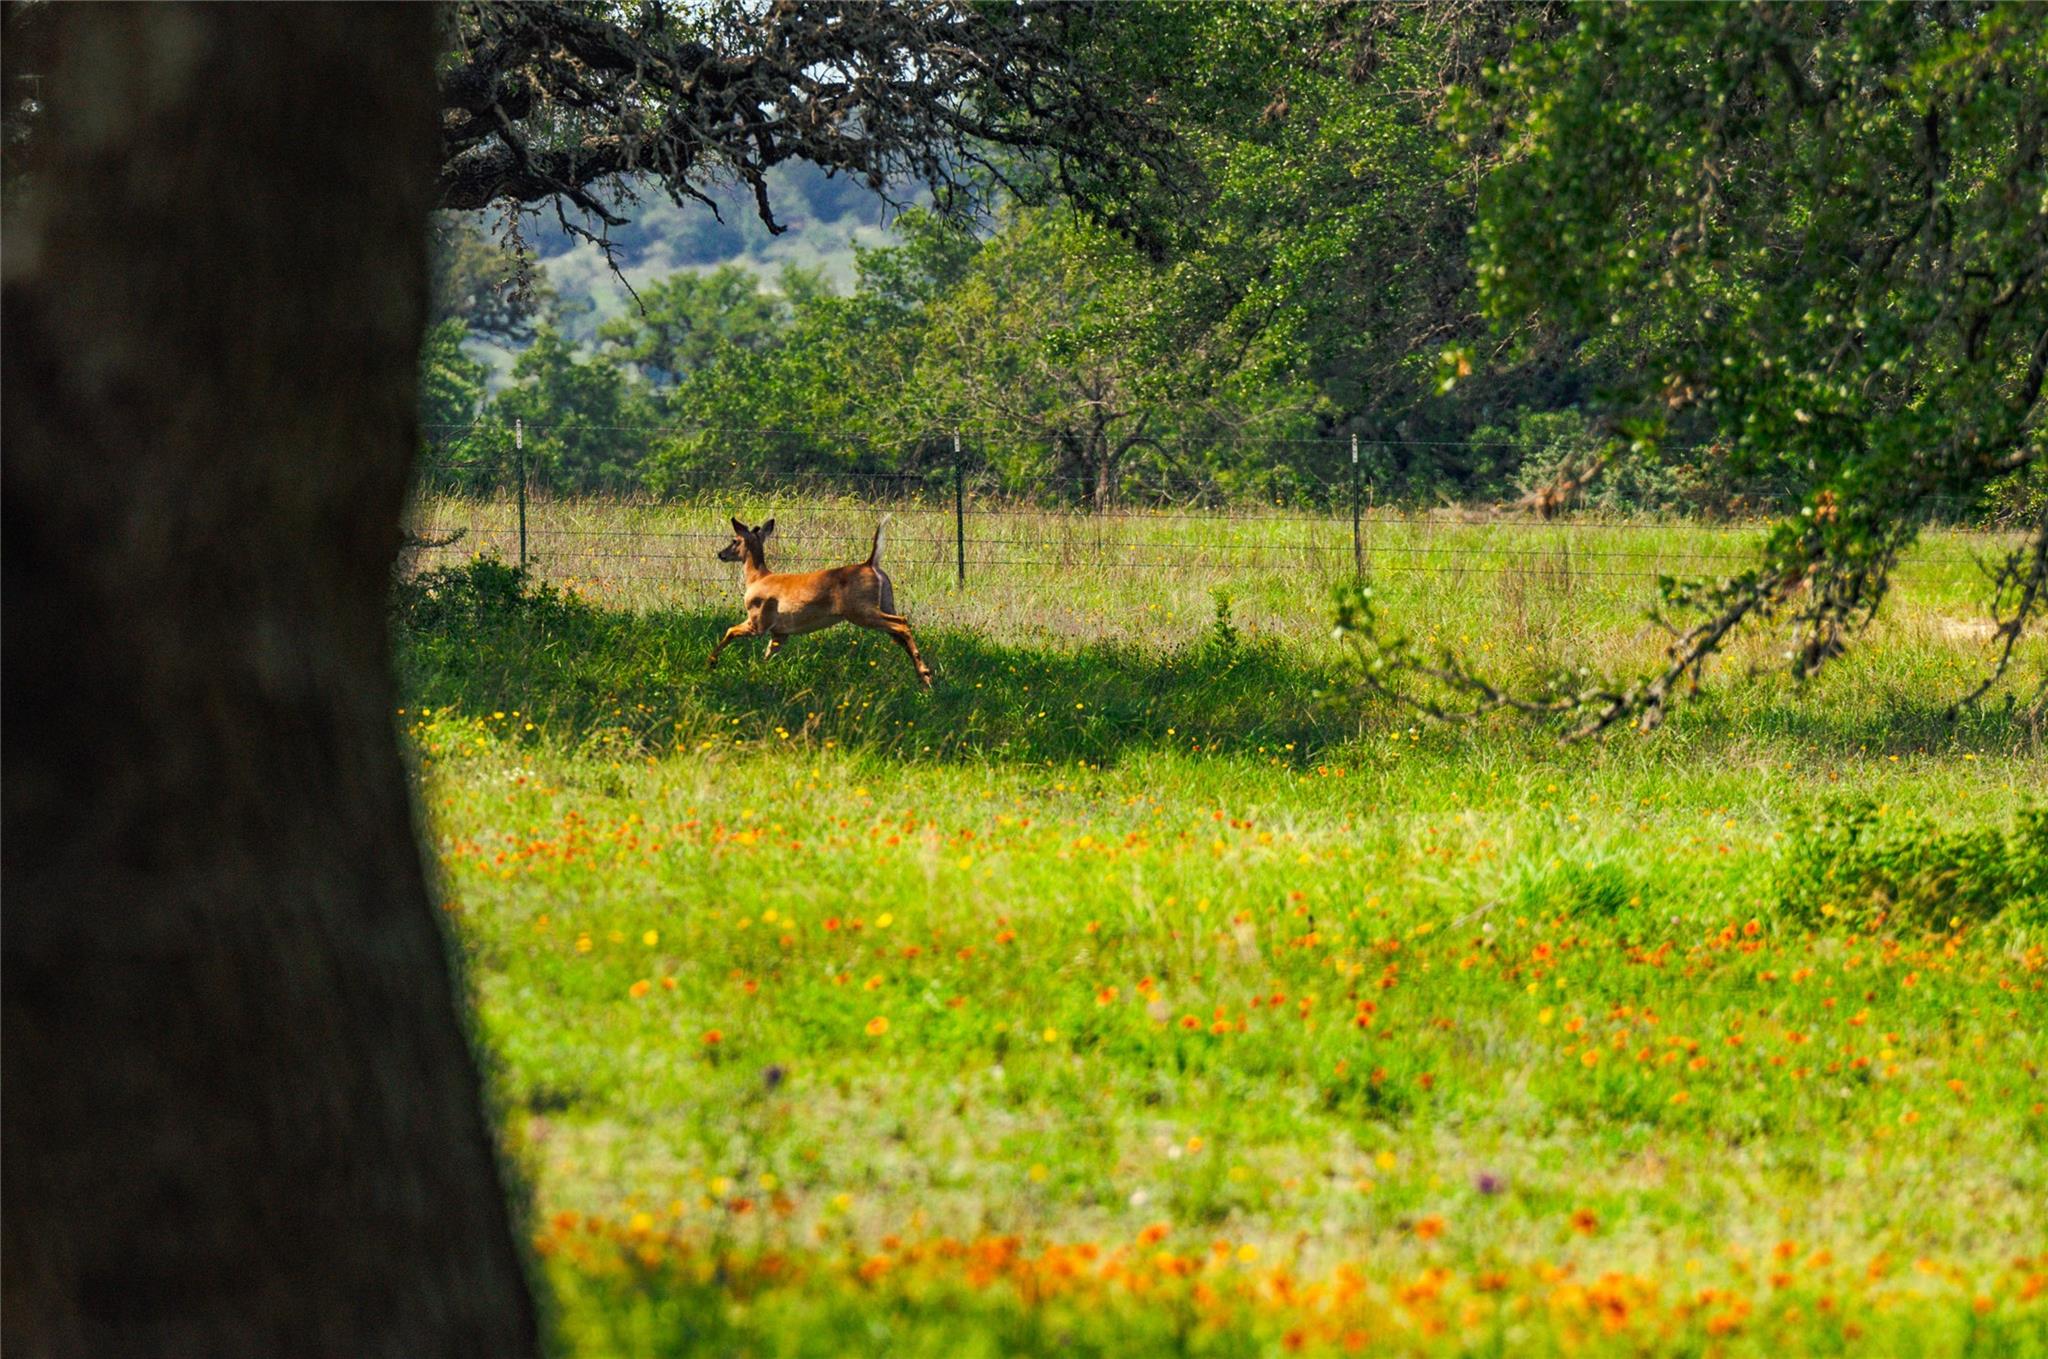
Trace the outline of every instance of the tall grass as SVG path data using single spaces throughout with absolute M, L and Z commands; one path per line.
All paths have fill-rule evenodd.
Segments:
M 1216 590 L 1231 593 L 1246 631 L 1312 641 L 1324 632 L 1329 588 L 1355 570 L 1349 515 L 1294 509 L 1237 512 L 1132 510 L 1090 515 L 1005 502 L 974 502 L 965 517 L 966 587 L 958 588 L 952 504 L 823 496 L 782 504 L 769 496 L 728 499 L 660 503 L 535 499 L 528 506 L 528 542 L 537 575 L 609 605 L 633 609 L 734 606 L 739 572 L 714 557 L 730 537 L 727 517 L 778 521 L 769 549 L 771 568 L 797 570 L 865 559 L 878 517 L 891 514 L 884 561 L 913 617 L 1013 641 L 1186 641 L 1208 623 Z M 1373 512 L 1362 523 L 1363 562 L 1385 598 L 1431 619 L 1447 633 L 1472 634 L 1502 647 L 1581 639 L 1584 631 L 1639 625 L 1658 575 L 1696 576 L 1739 571 L 1762 536 L 1758 526 L 1647 520 L 1536 521 L 1445 512 Z M 1978 641 L 1984 581 L 1975 560 L 2014 541 L 2010 535 L 1933 531 L 1903 561 L 1891 610 L 1903 622 L 1952 643 Z M 421 527 L 465 532 L 451 547 L 422 555 L 421 567 L 448 566 L 485 551 L 510 562 L 518 557 L 517 509 L 510 501 L 431 498 L 414 510 Z
M 1112 759 L 1135 744 L 1205 751 L 1277 749 L 1303 761 L 1405 718 L 1364 706 L 1350 690 L 1350 656 L 1329 636 L 1329 588 L 1351 569 L 1348 522 L 1298 515 L 1272 519 L 1135 514 L 1097 519 L 1014 507 L 978 513 L 966 587 L 953 582 L 950 512 L 899 506 L 884 560 L 941 681 L 930 697 L 911 692 L 908 663 L 880 637 L 847 629 L 794 639 L 772 663 L 742 643 L 715 673 L 703 669 L 711 644 L 738 614 L 739 571 L 714 559 L 731 534 L 712 507 L 558 502 L 530 510 L 531 578 L 550 593 L 523 603 L 500 589 L 450 631 L 445 608 L 407 606 L 407 686 L 420 702 L 545 712 L 557 731 L 599 729 L 662 748 L 711 739 L 815 741 L 934 758 Z M 1662 636 L 1645 622 L 1656 573 L 1734 569 L 1754 532 L 1692 524 L 1476 525 L 1421 517 L 1371 523 L 1370 567 L 1382 607 L 1423 635 L 1457 645 L 1509 680 L 1548 676 L 1564 665 L 1620 674 L 1655 663 Z M 1998 540 L 1942 533 L 1916 548 L 1879 620 L 1820 679 L 1796 690 L 1778 675 L 1780 639 L 1760 631 L 1735 645 L 1667 744 L 1711 737 L 1906 748 L 2005 748 L 2032 737 L 1993 701 L 1951 723 L 1946 709 L 1992 662 L 1982 574 L 1973 562 Z M 877 506 L 837 501 L 778 512 L 770 564 L 794 569 L 864 557 Z M 422 555 L 408 601 L 473 585 L 443 572 L 479 552 L 517 557 L 505 504 L 449 501 L 422 507 L 422 522 L 472 530 L 451 547 Z M 2048 665 L 2048 645 L 2037 631 L 2018 651 L 2016 684 Z M 1522 748 L 1526 736 L 1503 724 L 1484 739 Z

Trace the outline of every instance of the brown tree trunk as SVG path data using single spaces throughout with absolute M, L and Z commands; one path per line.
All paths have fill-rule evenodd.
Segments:
M 425 227 L 436 170 L 432 7 L 54 5 L 9 10 L 6 65 L 42 77 L 25 184 L 9 184 L 4 283 L 4 1225 L 4 1345 L 10 1359 L 49 1355 L 515 1355 L 535 1349 L 535 1323 L 443 935 L 430 902 L 397 745 L 383 603 L 415 436 L 415 363 L 425 304 Z

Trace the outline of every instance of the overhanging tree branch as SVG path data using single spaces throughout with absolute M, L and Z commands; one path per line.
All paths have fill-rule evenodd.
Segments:
M 676 201 L 711 203 L 712 188 L 744 184 L 769 231 L 783 231 L 771 204 L 766 174 L 785 161 L 802 160 L 860 177 L 879 193 L 909 182 L 932 187 L 943 206 L 971 209 L 994 183 L 1024 195 L 1054 191 L 1143 243 L 1157 244 L 1135 189 L 1176 175 L 1179 162 L 1167 129 L 1094 53 L 1105 16 L 1042 0 L 988 7 L 949 0 L 769 0 L 719 0 L 683 11 L 649 3 L 631 11 L 587 3 L 462 4 L 455 11 L 452 43 L 440 69 L 443 209 L 563 199 L 608 226 L 623 224 L 614 205 L 650 181 Z

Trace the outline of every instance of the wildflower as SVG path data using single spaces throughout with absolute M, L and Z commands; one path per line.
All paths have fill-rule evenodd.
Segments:
M 702 1040 L 703 1044 L 708 1047 L 713 1047 L 721 1043 L 724 1037 L 721 1031 L 715 1028 L 706 1031 L 703 1035 Z
M 645 979 L 641 979 L 634 982 L 629 988 L 629 995 L 635 999 L 644 998 L 651 990 L 651 983 Z
M 778 1064 L 772 1064 L 763 1070 L 762 1076 L 764 1088 L 769 1091 L 774 1091 L 782 1084 L 786 1076 L 785 1068 Z
M 1505 1186 L 1504 1178 L 1492 1172 L 1482 1172 L 1476 1177 L 1475 1186 L 1480 1194 L 1490 1196 L 1498 1194 L 1504 1190 Z
M 645 931 L 642 937 L 643 944 L 648 947 L 655 947 L 659 942 L 659 933 L 652 929 Z
M 885 1016 L 877 1015 L 866 1024 L 865 1031 L 869 1036 L 879 1036 L 887 1032 L 889 1025 L 889 1021 Z
M 1442 1236 L 1446 1228 L 1445 1220 L 1441 1216 L 1431 1215 L 1422 1218 L 1415 1222 L 1413 1229 L 1416 1235 L 1423 1240 L 1432 1240 Z
M 1592 1235 L 1598 1230 L 1598 1218 L 1589 1208 L 1579 1208 L 1571 1214 L 1570 1222 L 1573 1230 L 1582 1235 Z

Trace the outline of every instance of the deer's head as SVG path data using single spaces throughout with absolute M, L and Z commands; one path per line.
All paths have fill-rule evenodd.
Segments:
M 776 522 L 772 518 L 757 527 L 750 528 L 737 518 L 731 518 L 730 523 L 735 536 L 717 555 L 719 560 L 729 562 L 749 562 L 765 569 L 764 541 L 774 530 Z

